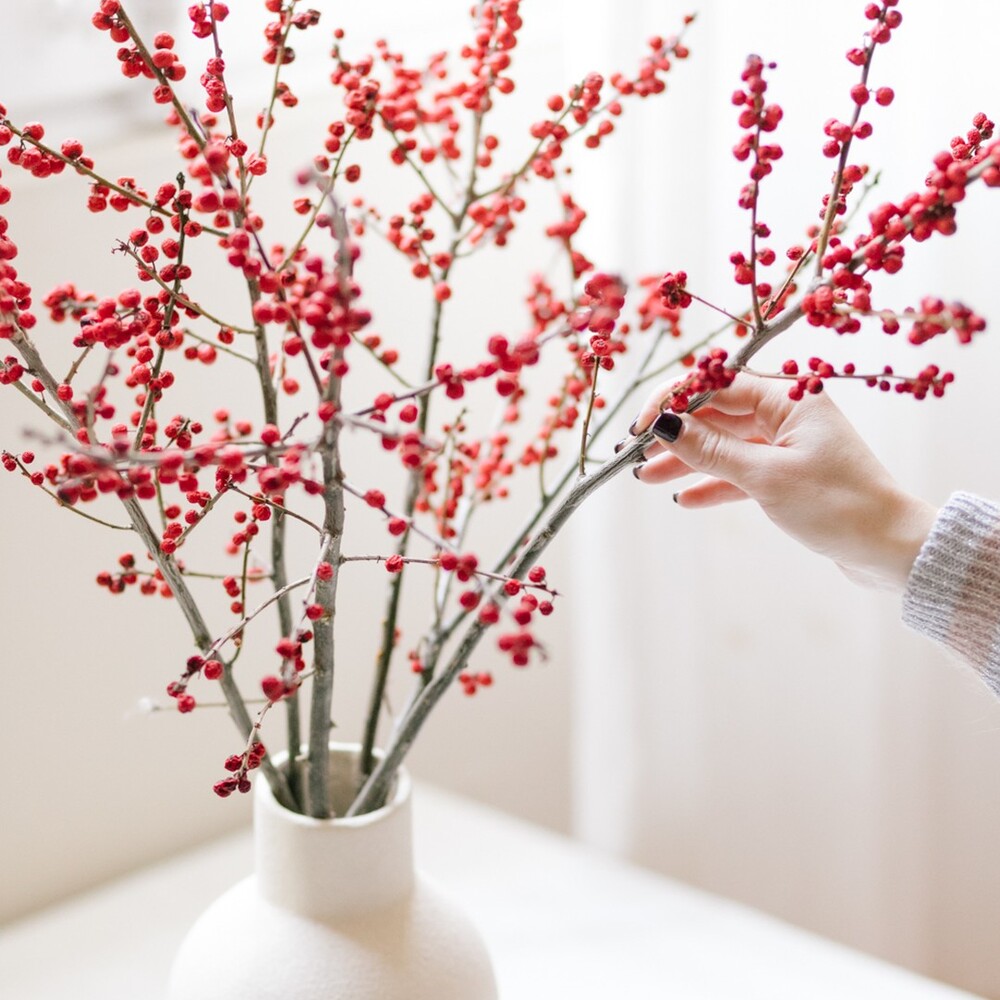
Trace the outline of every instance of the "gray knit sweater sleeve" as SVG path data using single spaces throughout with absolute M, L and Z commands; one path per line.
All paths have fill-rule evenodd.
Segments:
M 946 646 L 969 663 L 996 694 L 1000 695 L 1000 508 L 997 504 L 959 491 L 952 495 L 940 512 L 913 566 L 903 598 L 903 620 L 909 626 Z

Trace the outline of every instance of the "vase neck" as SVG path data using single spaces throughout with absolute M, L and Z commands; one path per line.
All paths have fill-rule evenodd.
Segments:
M 256 874 L 260 895 L 272 904 L 315 919 L 327 920 L 356 915 L 395 904 L 408 896 L 413 888 L 412 830 L 408 779 L 401 775 L 400 786 L 389 805 L 372 813 L 344 819 L 321 820 L 288 811 L 275 801 L 266 782 L 258 782 L 255 792 L 254 831 Z M 332 761 L 334 773 L 350 770 L 350 751 L 333 749 Z

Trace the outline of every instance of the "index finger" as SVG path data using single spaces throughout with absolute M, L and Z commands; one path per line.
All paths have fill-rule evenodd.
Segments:
M 712 393 L 708 406 L 721 413 L 732 416 L 754 416 L 762 431 L 773 435 L 779 430 L 796 404 L 788 395 L 783 382 L 762 376 L 740 372 L 729 387 Z M 679 385 L 682 380 L 660 384 L 648 397 L 630 431 L 636 434 L 648 428 L 662 410 L 664 402 L 669 399 L 671 391 Z

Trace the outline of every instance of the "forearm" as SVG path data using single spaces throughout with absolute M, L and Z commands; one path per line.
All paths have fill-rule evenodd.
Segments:
M 967 661 L 996 693 L 1000 696 L 1000 506 L 967 493 L 955 493 L 941 510 L 914 564 L 903 599 L 903 619 L 909 626 L 941 643 Z

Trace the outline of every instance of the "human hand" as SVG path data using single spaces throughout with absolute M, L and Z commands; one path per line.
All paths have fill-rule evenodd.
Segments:
M 651 427 L 658 441 L 646 450 L 646 461 L 635 468 L 636 479 L 649 484 L 671 482 L 696 471 L 708 477 L 673 494 L 676 502 L 684 508 L 701 508 L 745 498 L 754 499 L 777 526 L 807 547 L 832 559 L 853 581 L 903 590 L 916 556 L 936 517 L 936 508 L 902 490 L 825 392 L 793 402 L 779 381 L 741 374 L 728 389 L 717 392 L 709 403 L 688 416 L 660 412 L 659 405 L 671 386 L 662 385 L 650 395 L 630 431 L 635 435 Z

